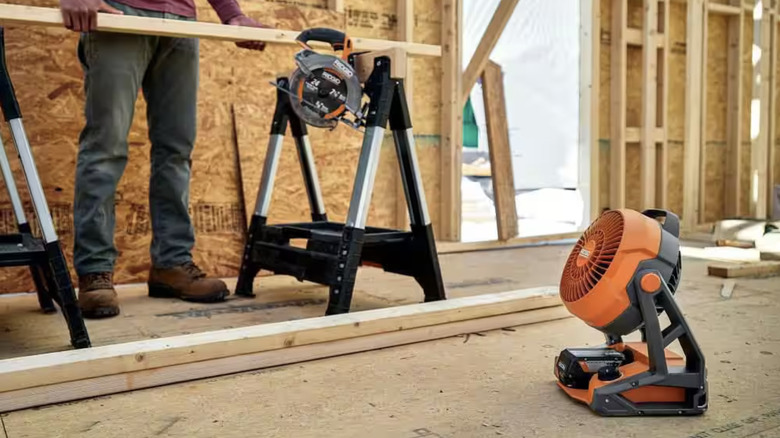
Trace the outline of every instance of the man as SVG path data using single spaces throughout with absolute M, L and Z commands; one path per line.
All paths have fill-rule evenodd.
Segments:
M 150 36 L 96 31 L 98 12 L 180 20 L 196 20 L 195 0 L 62 0 L 61 9 L 65 27 L 81 33 L 77 52 L 85 74 L 85 125 L 81 133 L 76 173 L 74 212 L 75 237 L 74 262 L 79 280 L 79 302 L 84 316 L 90 318 L 111 317 L 119 314 L 117 294 L 113 286 L 113 271 L 117 254 L 113 241 L 115 222 L 114 200 L 118 182 L 125 169 L 128 153 L 127 139 L 134 114 L 135 103 L 140 89 L 147 103 L 147 117 L 151 147 L 151 171 L 149 201 L 153 234 L 150 251 L 152 266 L 148 279 L 148 294 L 152 297 L 170 297 L 199 302 L 221 302 L 230 292 L 221 280 L 208 278 L 192 261 L 191 249 L 194 245 L 194 231 L 188 211 L 192 151 L 196 136 L 197 118 L 196 114 L 199 66 L 199 43 L 198 39 Z M 243 14 L 235 0 L 208 0 L 224 25 L 265 27 Z M 263 42 L 237 42 L 238 47 L 263 51 Z

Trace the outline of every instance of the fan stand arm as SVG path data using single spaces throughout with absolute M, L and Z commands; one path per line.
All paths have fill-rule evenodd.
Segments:
M 686 360 L 686 369 L 690 372 L 703 373 L 705 369 L 704 358 L 699 346 L 695 339 L 666 282 L 662 280 L 660 289 L 649 293 L 642 290 L 640 282 L 642 277 L 647 274 L 655 274 L 663 278 L 657 270 L 642 270 L 634 278 L 640 309 L 644 322 L 643 330 L 647 345 L 650 370 L 664 376 L 669 374 L 665 353 L 665 348 L 678 339 Z M 657 308 L 658 304 L 670 320 L 670 325 L 662 331 Z

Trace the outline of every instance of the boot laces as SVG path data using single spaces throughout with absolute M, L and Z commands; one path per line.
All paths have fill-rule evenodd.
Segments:
M 198 279 L 206 277 L 206 274 L 193 262 L 189 262 L 185 264 L 184 263 L 183 268 L 188 275 L 195 279 Z

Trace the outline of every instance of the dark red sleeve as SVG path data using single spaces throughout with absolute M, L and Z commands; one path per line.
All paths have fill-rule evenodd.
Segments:
M 235 0 L 208 0 L 213 9 L 214 9 L 223 23 L 226 23 L 233 18 L 242 14 L 242 12 L 239 6 Z

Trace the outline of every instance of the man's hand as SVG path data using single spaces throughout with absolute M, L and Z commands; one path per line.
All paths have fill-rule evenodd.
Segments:
M 61 0 L 60 4 L 65 28 L 78 32 L 87 32 L 97 29 L 97 12 L 106 12 L 114 14 L 123 14 L 123 12 L 110 6 L 101 0 Z
M 263 25 L 245 15 L 240 15 L 230 20 L 229 20 L 227 24 L 230 25 L 250 27 L 267 28 L 268 26 Z M 259 41 L 242 41 L 236 43 L 237 47 L 253 50 L 263 51 L 265 47 L 265 42 Z

